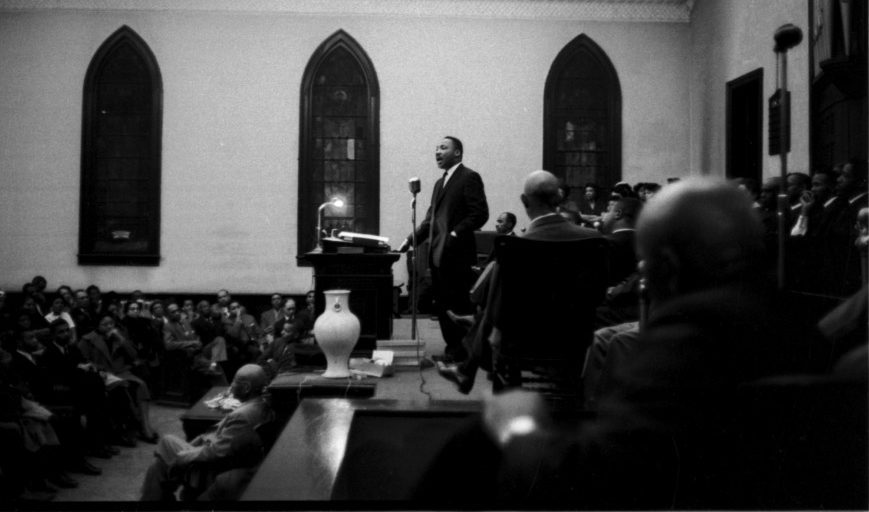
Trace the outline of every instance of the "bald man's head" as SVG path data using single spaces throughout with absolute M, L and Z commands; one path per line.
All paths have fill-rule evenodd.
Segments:
M 550 172 L 543 170 L 538 170 L 529 174 L 525 181 L 523 191 L 521 198 L 523 204 L 529 217 L 533 219 L 543 214 L 554 212 L 562 200 L 562 196 L 559 187 L 559 180 Z
M 261 366 L 254 364 L 247 364 L 239 368 L 236 373 L 231 386 L 233 395 L 240 400 L 243 401 L 260 396 L 268 383 L 268 379 L 265 371 Z
M 640 216 L 637 227 L 638 254 L 643 261 L 643 269 L 652 299 L 660 299 L 710 287 L 753 280 L 758 277 L 763 259 L 762 227 L 747 195 L 732 185 L 716 179 L 690 178 L 668 186 L 647 203 Z

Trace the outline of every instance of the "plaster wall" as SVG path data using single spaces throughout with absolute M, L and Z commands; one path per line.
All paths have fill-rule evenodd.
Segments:
M 419 175 L 423 182 L 418 215 L 424 215 L 438 171 L 433 156 L 435 144 L 447 133 L 465 142 L 465 163 L 483 175 L 492 216 L 484 229 L 493 229 L 496 214 L 507 209 L 518 214 L 520 228 L 528 223 L 518 199 L 524 175 L 542 166 L 543 90 L 549 68 L 559 51 L 581 33 L 593 39 L 611 59 L 621 82 L 623 111 L 623 180 L 657 182 L 688 173 L 693 134 L 689 133 L 689 67 L 698 55 L 690 50 L 691 30 L 687 23 L 589 21 L 461 17 L 317 15 L 171 8 L 156 9 L 0 9 L 0 206 L 0 289 L 17 289 L 35 274 L 46 275 L 51 290 L 63 282 L 76 287 L 96 283 L 106 290 L 205 293 L 224 287 L 239 293 L 304 292 L 312 283 L 311 270 L 296 266 L 299 94 L 304 67 L 317 46 L 337 30 L 344 29 L 361 44 L 373 62 L 381 88 L 380 232 L 397 246 L 410 229 L 408 178 Z M 157 267 L 81 266 L 77 264 L 81 146 L 82 89 L 88 64 L 104 40 L 124 24 L 137 31 L 154 53 L 163 75 L 163 99 L 161 263 Z M 722 80 L 755 64 L 749 61 L 714 73 L 709 79 Z M 403 260 L 394 266 L 396 282 L 406 282 Z

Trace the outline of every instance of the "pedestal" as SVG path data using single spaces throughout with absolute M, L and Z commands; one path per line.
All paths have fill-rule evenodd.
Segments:
M 401 256 L 397 253 L 375 254 L 351 254 L 308 252 L 302 258 L 314 267 L 315 287 L 315 312 L 318 317 L 324 310 L 324 298 L 323 291 L 331 289 L 347 289 L 351 291 L 349 305 L 352 312 L 359 318 L 361 326 L 360 338 L 354 350 L 354 355 L 370 356 L 371 351 L 375 349 L 377 339 L 390 339 L 392 335 L 393 291 L 393 279 L 392 266 Z

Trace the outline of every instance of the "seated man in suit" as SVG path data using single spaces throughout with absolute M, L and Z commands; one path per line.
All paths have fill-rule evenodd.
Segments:
M 547 171 L 539 170 L 533 172 L 526 178 L 521 199 L 530 220 L 528 227 L 522 237 L 534 240 L 572 240 L 601 237 L 596 231 L 575 225 L 560 215 L 557 209 L 562 200 L 558 179 Z M 472 326 L 463 340 L 469 355 L 464 361 L 454 365 L 439 364 L 438 368 L 441 375 L 457 384 L 461 392 L 466 394 L 470 392 L 478 368 L 483 359 L 488 357 L 488 344 L 494 336 L 496 344 L 500 338 L 500 333 L 493 326 L 492 319 L 491 302 L 487 302 L 483 313 L 477 315 L 477 325 Z M 484 273 L 472 291 L 482 288 L 487 288 L 486 279 L 491 279 L 489 286 L 497 286 L 497 261 L 491 270 Z M 497 296 L 497 288 L 487 294 L 490 299 Z M 477 305 L 483 301 L 475 301 Z
M 734 508 L 750 497 L 739 494 L 736 477 L 740 474 L 735 410 L 739 385 L 769 375 L 805 371 L 810 352 L 773 309 L 774 301 L 764 292 L 762 228 L 747 196 L 728 183 L 697 178 L 667 186 L 646 205 L 637 225 L 637 237 L 642 273 L 647 281 L 651 302 L 649 319 L 633 349 L 613 367 L 595 419 L 570 432 L 551 427 L 540 396 L 519 390 L 494 396 L 484 412 L 486 430 L 497 450 L 497 477 L 487 481 L 486 474 L 476 479 L 491 485 L 470 487 L 478 499 L 496 499 L 505 504 L 544 503 L 575 508 Z M 426 480 L 426 490 L 450 488 L 455 477 L 443 469 L 461 466 L 462 475 L 477 474 L 472 466 L 491 467 L 492 460 L 476 462 L 476 455 L 492 448 L 480 446 L 479 435 L 474 445 L 458 443 L 454 452 L 443 456 Z M 420 495 L 440 499 L 434 492 Z
M 263 312 L 260 317 L 260 329 L 269 343 L 275 338 L 276 338 L 274 328 L 276 323 L 284 317 L 283 308 L 283 298 L 280 294 L 276 293 L 271 295 L 271 308 Z
M 209 484 L 208 480 L 218 472 L 241 467 L 251 467 L 257 464 L 263 456 L 263 444 L 256 429 L 265 423 L 273 420 L 273 412 L 264 399 L 263 393 L 268 383 L 265 371 L 258 365 L 249 364 L 242 367 L 237 371 L 231 386 L 232 395 L 242 402 L 240 406 L 228 414 L 209 431 L 195 438 L 189 443 L 173 435 L 166 435 L 160 438 L 155 451 L 155 460 L 147 470 L 142 489 L 142 501 L 175 501 L 174 492 L 183 484 L 204 490 Z

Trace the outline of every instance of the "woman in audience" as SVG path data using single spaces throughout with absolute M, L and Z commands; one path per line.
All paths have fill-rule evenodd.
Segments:
M 67 285 L 62 285 L 57 289 L 56 294 L 63 300 L 64 306 L 64 311 L 68 313 L 75 307 L 76 303 L 74 294 L 72 289 Z
M 150 426 L 149 407 L 151 396 L 146 382 L 135 374 L 134 368 L 147 364 L 139 356 L 137 351 L 133 344 L 122 336 L 115 323 L 114 317 L 109 314 L 103 314 L 99 319 L 96 330 L 87 335 L 83 336 L 78 346 L 84 357 L 93 363 L 101 371 L 106 372 L 109 380 L 114 376 L 124 381 L 129 387 L 131 397 L 136 410 L 139 423 L 139 439 L 151 443 L 155 443 L 158 437 Z M 111 382 L 107 382 L 107 387 L 111 387 Z
M 50 324 L 55 320 L 59 318 L 64 320 L 70 326 L 72 337 L 72 341 L 75 342 L 77 338 L 74 321 L 67 311 L 65 309 L 64 299 L 58 295 L 52 300 L 50 310 L 45 316 L 45 320 Z

